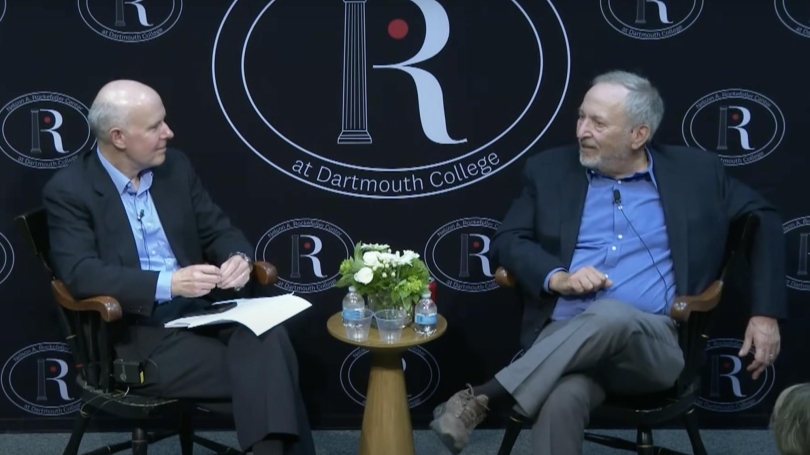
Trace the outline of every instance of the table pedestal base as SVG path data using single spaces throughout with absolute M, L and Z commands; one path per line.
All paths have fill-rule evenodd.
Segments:
M 401 357 L 401 349 L 381 350 L 371 349 L 371 366 L 360 442 L 359 455 L 414 455 L 413 433 Z

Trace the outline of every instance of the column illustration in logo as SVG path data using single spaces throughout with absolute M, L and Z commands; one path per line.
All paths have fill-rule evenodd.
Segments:
M 6 361 L 0 373 L 2 389 L 9 401 L 19 408 L 29 413 L 44 416 L 57 416 L 71 414 L 79 409 L 81 401 L 74 384 L 75 373 L 68 345 L 60 342 L 54 343 L 40 343 L 25 347 L 14 354 Z
M 2 284 L 10 275 L 13 269 L 15 258 L 12 246 L 9 240 L 0 232 L 0 284 Z
M 163 35 L 173 28 L 182 14 L 183 0 L 170 0 L 166 1 L 150 0 L 77 0 L 80 14 L 82 19 L 89 28 L 98 34 L 110 40 L 126 43 L 134 43 L 150 41 Z
M 698 18 L 702 12 L 704 0 L 688 0 L 684 1 L 660 0 L 638 0 L 634 2 L 611 0 L 601 0 L 600 5 L 603 16 L 610 26 L 619 32 L 631 38 L 642 40 L 659 40 L 673 37 L 687 30 Z
M 810 248 L 808 245 L 808 236 L 810 233 L 810 216 L 806 216 L 793 219 L 784 223 L 783 226 L 787 251 L 787 271 L 786 284 L 788 288 L 800 291 L 810 291 L 810 273 L 808 270 L 808 255 L 810 255 Z
M 565 28 L 551 0 L 492 2 L 488 0 L 469 0 L 463 14 L 446 0 L 410 0 L 394 4 L 356 0 L 298 0 L 294 2 L 232 0 L 214 40 L 211 68 L 215 95 L 225 119 L 246 147 L 273 168 L 300 182 L 333 193 L 371 199 L 406 199 L 440 194 L 478 183 L 513 163 L 543 137 L 560 110 L 570 80 L 570 48 Z M 475 73 L 474 87 L 461 83 Z M 311 131 L 334 131 L 333 135 L 317 135 Z M 493 90 L 489 88 L 509 86 L 509 90 Z M 515 71 L 527 77 L 513 78 Z M 302 13 L 316 8 L 318 14 Z
M 41 138 L 43 133 L 47 133 L 52 141 L 54 150 L 59 154 L 64 155 L 69 154 L 64 148 L 61 133 L 58 131 L 61 127 L 63 123 L 63 116 L 58 110 L 52 109 L 37 109 L 35 108 L 30 110 L 31 116 L 31 143 L 30 154 L 33 156 L 42 156 Z M 43 123 L 47 125 L 52 124 L 52 125 L 42 128 Z M 40 118 L 40 112 L 45 116 Z
M 74 400 L 69 394 L 66 382 L 62 379 L 69 373 L 68 363 L 64 360 L 56 358 L 37 358 L 37 396 L 36 400 L 39 402 L 44 402 L 48 400 L 47 386 L 50 381 L 56 384 L 59 396 L 64 401 L 69 401 Z
M 756 406 L 768 395 L 775 382 L 775 370 L 773 365 L 767 367 L 757 380 L 753 379 L 750 372 L 746 371 L 746 366 L 753 358 L 753 350 L 746 358 L 741 358 L 737 355 L 743 344 L 740 339 L 719 338 L 708 341 L 705 353 L 708 367 L 704 371 L 702 381 L 701 393 L 696 402 L 697 407 L 716 412 L 738 412 Z
M 319 237 L 312 235 L 291 235 L 292 250 L 291 255 L 291 267 L 290 278 L 301 278 L 300 263 L 302 258 L 310 259 L 311 263 L 313 275 L 318 278 L 326 278 L 323 274 L 320 260 L 317 256 L 321 251 L 323 247 L 323 242 Z M 310 252 L 301 253 L 302 246 L 306 250 L 310 250 Z M 301 241 L 302 237 L 306 241 L 303 245 Z
M 635 23 L 641 25 L 647 23 L 646 17 L 647 13 L 647 7 L 648 3 L 654 3 L 657 8 L 659 21 L 663 24 L 673 24 L 669 19 L 668 10 L 666 4 L 660 0 L 637 0 L 636 15 Z
M 744 89 L 724 89 L 706 95 L 693 104 L 687 111 L 682 122 L 682 133 L 685 143 L 690 146 L 717 152 L 726 166 L 746 165 L 761 160 L 778 148 L 784 138 L 786 121 L 781 110 L 771 99 L 759 93 Z
M 499 287 L 494 280 L 494 271 L 488 257 L 490 250 L 491 239 L 500 224 L 498 221 L 486 218 L 474 217 L 456 220 L 446 224 L 433 233 L 426 245 L 423 257 L 426 265 L 435 279 L 449 288 L 466 292 L 482 292 L 491 290 Z
M 138 21 L 142 27 L 151 27 L 153 24 L 149 22 L 147 15 L 147 11 L 145 7 L 142 3 L 143 0 L 132 0 L 128 1 L 122 0 L 116 0 L 115 7 L 115 27 L 124 27 L 127 25 L 124 11 L 125 5 L 131 5 L 137 12 Z
M 438 388 L 441 377 L 439 365 L 434 356 L 422 346 L 415 346 L 402 352 L 402 367 L 404 371 L 409 408 L 414 408 L 428 401 L 435 393 Z M 346 358 L 343 362 L 340 371 L 340 382 L 344 391 L 349 398 L 360 406 L 365 406 L 366 398 L 365 392 L 368 387 L 368 374 L 370 366 L 369 350 L 364 348 L 355 348 Z
M 728 143 L 728 135 L 729 129 L 735 130 L 739 135 L 739 142 L 742 149 L 748 151 L 754 150 L 750 144 L 748 132 L 745 128 L 751 121 L 751 111 L 744 106 L 728 105 L 719 106 L 718 139 L 716 150 L 721 151 L 725 151 L 729 150 Z M 729 125 L 729 116 L 733 122 L 739 120 L 737 124 Z M 729 114 L 729 109 L 736 112 Z
M 81 101 L 64 94 L 52 92 L 36 92 L 18 96 L 0 109 L 0 150 L 7 156 L 19 164 L 29 167 L 41 169 L 54 169 L 64 167 L 77 158 L 78 153 L 91 149 L 96 145 L 92 136 L 87 118 L 89 109 Z
M 366 19 L 365 12 L 366 0 L 344 0 L 344 38 L 342 130 L 338 138 L 338 144 L 367 144 L 372 142 L 368 129 L 367 111 L 366 60 Z
M 278 275 L 277 287 L 289 292 L 308 293 L 320 292 L 332 288 L 337 280 L 341 261 L 351 256 L 354 249 L 354 242 L 343 229 L 330 222 L 311 218 L 300 218 L 286 221 L 278 224 L 269 229 L 258 242 L 255 254 L 257 260 L 268 261 L 276 266 Z
M 810 38 L 810 15 L 806 14 L 810 11 L 806 5 L 806 1 L 802 0 L 774 0 L 774 5 L 778 19 L 790 30 L 802 37 Z

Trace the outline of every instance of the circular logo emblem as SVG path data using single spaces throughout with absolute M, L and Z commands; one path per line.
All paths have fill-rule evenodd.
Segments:
M 67 95 L 53 92 L 36 92 L 17 97 L 0 109 L 0 149 L 10 158 L 18 163 L 32 168 L 53 169 L 64 167 L 77 158 L 78 153 L 93 148 L 95 144 L 87 118 L 89 109 L 81 102 Z
M 438 195 L 476 183 L 502 170 L 529 150 L 545 133 L 557 115 L 566 93 L 570 74 L 570 51 L 564 25 L 550 0 L 498 2 L 476 0 L 463 11 L 444 7 L 452 3 L 447 0 L 411 0 L 395 6 L 377 2 L 263 1 L 234 0 L 225 15 L 214 41 L 212 68 L 215 93 L 225 118 L 245 145 L 268 164 L 295 179 L 326 191 L 363 198 L 400 199 Z
M 0 21 L 2 21 L 5 15 L 6 7 L 6 0 L 0 0 Z
M 641 40 L 657 40 L 670 38 L 683 32 L 693 25 L 702 12 L 704 0 L 669 1 L 671 2 L 639 0 L 635 2 L 613 0 L 601 0 L 600 5 L 603 16 L 610 26 L 619 32 L 629 37 Z
M 60 342 L 53 343 L 39 343 L 23 348 L 11 356 L 5 363 L 0 374 L 2 389 L 7 398 L 16 406 L 29 413 L 42 416 L 57 416 L 71 414 L 79 409 L 81 401 L 75 382 L 76 374 L 68 345 Z
M 707 357 L 703 373 L 700 396 L 696 399 L 696 405 L 701 408 L 717 412 L 738 412 L 753 407 L 762 401 L 769 393 L 775 382 L 775 370 L 773 365 L 767 367 L 757 380 L 752 379 L 751 373 L 745 370 L 747 366 L 753 358 L 754 347 L 746 358 L 742 359 L 737 355 L 743 344 L 742 340 L 726 338 L 708 340 L 705 352 Z
M 152 40 L 165 34 L 178 22 L 183 8 L 183 0 L 158 1 L 154 0 L 119 0 L 115 1 L 101 0 L 77 0 L 80 14 L 84 22 L 96 33 L 110 40 L 127 43 L 144 42 Z
M 789 29 L 795 33 L 806 38 L 810 38 L 810 10 L 805 2 L 801 0 L 774 0 L 774 5 L 777 16 L 782 23 Z
M 1 232 L 0 234 L 0 284 L 4 282 L 9 277 L 14 265 L 14 252 L 10 242 Z
M 416 346 L 402 352 L 402 365 L 404 372 L 409 407 L 414 408 L 429 400 L 437 390 L 440 380 L 440 370 L 437 361 L 427 350 L 420 346 Z M 347 357 L 341 366 L 340 380 L 342 388 L 350 399 L 361 406 L 365 406 L 370 360 L 367 349 L 361 348 L 355 348 Z
M 314 293 L 332 288 L 338 279 L 340 262 L 352 256 L 354 249 L 354 242 L 343 229 L 327 221 L 309 218 L 300 218 L 286 221 L 276 225 L 266 232 L 259 241 L 255 253 L 257 260 L 272 262 L 277 269 L 278 277 L 276 286 L 286 291 L 301 293 Z
M 471 292 L 482 292 L 495 289 L 499 286 L 494 279 L 494 270 L 488 258 L 490 247 L 491 239 L 501 222 L 492 219 L 476 217 L 455 220 L 446 224 L 433 233 L 426 245 L 423 257 L 426 265 L 435 279 L 447 287 L 458 291 Z
M 716 151 L 726 166 L 735 166 L 749 164 L 765 158 L 781 144 L 785 133 L 785 119 L 781 110 L 772 100 L 759 93 L 743 89 L 725 89 L 708 94 L 692 105 L 685 114 L 682 124 L 682 135 L 687 145 L 711 151 Z
M 810 235 L 810 216 L 806 216 L 790 220 L 783 224 L 783 232 L 787 238 L 785 238 L 788 258 L 786 283 L 787 287 L 801 291 L 810 291 L 810 275 L 808 272 L 808 255 L 810 255 L 810 250 L 808 247 L 808 235 Z

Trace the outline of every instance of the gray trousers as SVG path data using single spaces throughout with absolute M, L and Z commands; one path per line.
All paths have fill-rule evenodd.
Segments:
M 515 399 L 517 412 L 535 420 L 532 432 L 533 455 L 577 455 L 582 453 L 582 446 L 591 411 L 603 402 L 606 392 L 627 395 L 648 393 L 667 389 L 673 385 L 684 366 L 675 323 L 669 316 L 648 314 L 617 300 L 606 299 L 596 301 L 584 312 L 570 319 L 550 323 L 543 329 L 531 348 L 519 359 L 494 376 Z

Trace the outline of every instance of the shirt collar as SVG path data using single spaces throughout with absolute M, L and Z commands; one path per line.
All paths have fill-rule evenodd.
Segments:
M 645 148 L 648 160 L 648 166 L 646 170 L 637 172 L 636 173 L 618 178 L 612 177 L 595 170 L 587 169 L 586 172 L 590 183 L 593 183 L 594 178 L 601 179 L 606 179 L 626 181 L 640 180 L 649 178 L 657 189 L 657 182 L 656 182 L 653 170 L 653 157 L 649 149 L 650 148 Z
M 111 178 L 119 194 L 123 194 L 129 190 L 132 186 L 131 180 L 115 167 L 101 154 L 100 149 L 97 148 L 97 154 L 103 166 L 107 171 Z M 140 173 L 141 181 L 139 187 L 138 193 L 148 190 L 151 185 L 151 178 L 152 174 L 150 170 L 145 170 Z

